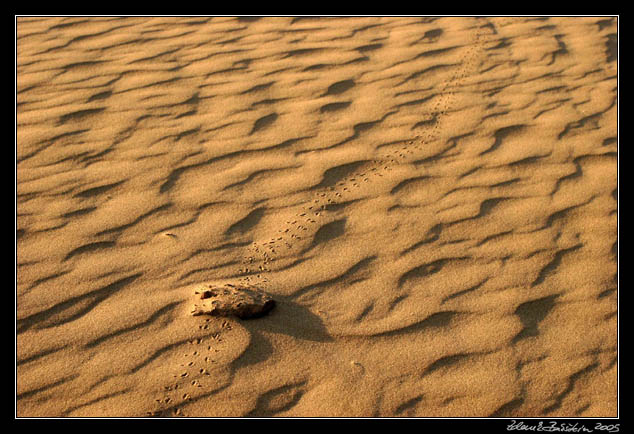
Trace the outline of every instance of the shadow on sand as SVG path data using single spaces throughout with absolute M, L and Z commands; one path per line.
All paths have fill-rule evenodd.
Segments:
M 267 316 L 257 319 L 241 320 L 240 324 L 251 333 L 251 341 L 248 348 L 234 364 L 234 368 L 238 369 L 242 367 L 259 363 L 269 358 L 273 352 L 273 347 L 265 335 L 272 334 L 286 335 L 301 341 L 322 342 L 330 342 L 334 340 L 328 332 L 321 318 L 313 313 L 307 308 L 298 304 L 283 296 L 275 296 L 276 306 Z

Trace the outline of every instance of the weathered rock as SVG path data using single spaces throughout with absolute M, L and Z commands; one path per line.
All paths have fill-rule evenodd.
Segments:
M 221 284 L 204 284 L 196 290 L 199 301 L 195 303 L 191 315 L 235 316 L 241 319 L 257 318 L 266 315 L 275 305 L 275 301 L 269 296 L 256 288 L 245 285 Z

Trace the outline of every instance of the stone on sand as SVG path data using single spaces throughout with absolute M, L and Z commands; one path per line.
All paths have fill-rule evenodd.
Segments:
M 266 315 L 275 305 L 275 301 L 268 295 L 257 288 L 246 285 L 220 284 L 204 284 L 195 291 L 199 299 L 193 308 L 191 314 L 195 316 L 200 315 L 223 316 L 235 316 L 241 319 L 257 318 Z

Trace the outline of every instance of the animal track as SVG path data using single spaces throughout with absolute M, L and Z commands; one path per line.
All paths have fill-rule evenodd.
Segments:
M 358 199 L 358 195 L 399 165 L 416 160 L 417 153 L 425 150 L 425 146 L 439 139 L 448 112 L 455 102 L 455 91 L 450 89 L 459 87 L 472 72 L 482 51 L 483 26 L 479 26 L 471 45 L 467 46 L 462 64 L 436 93 L 436 97 L 429 100 L 434 102 L 429 111 L 423 114 L 430 120 L 424 122 L 425 131 L 399 143 L 400 145 L 370 161 L 365 161 L 350 165 L 351 170 L 339 177 L 336 173 L 324 173 L 325 179 L 313 189 L 310 198 L 296 208 L 289 219 L 268 238 L 251 242 L 243 256 L 238 271 L 237 279 L 241 283 L 255 286 L 264 290 L 270 289 L 271 277 L 281 260 L 301 253 L 310 248 L 311 242 L 319 244 L 321 237 L 327 241 L 332 237 L 323 235 L 320 229 L 330 227 L 340 221 L 335 213 L 349 202 Z M 202 338 L 192 342 L 192 349 L 184 354 L 182 361 L 172 376 L 172 381 L 156 401 L 158 407 L 151 416 L 185 416 L 184 406 L 205 388 L 205 381 L 209 374 L 208 368 L 214 363 L 215 347 Z M 326 90 L 325 95 L 342 93 L 354 87 L 355 81 L 351 79 L 335 83 Z M 235 227 L 246 232 L 252 226 L 239 221 Z M 266 209 L 256 208 L 244 220 L 256 213 L 259 219 Z M 201 326 L 203 330 L 208 326 L 209 319 Z M 335 229 L 343 231 L 343 224 Z M 230 326 L 226 320 L 222 327 Z
M 177 367 L 173 371 L 167 384 L 162 387 L 159 398 L 155 398 L 155 409 L 145 414 L 150 417 L 180 417 L 187 416 L 185 406 L 199 396 L 209 392 L 209 385 L 213 380 L 212 373 L 214 368 L 218 365 L 217 360 L 222 351 L 221 346 L 224 341 L 221 332 L 207 333 L 211 326 L 212 318 L 201 319 L 198 329 L 202 333 L 199 337 L 191 339 L 180 349 L 181 353 L 180 360 Z M 231 322 L 227 319 L 223 319 L 221 325 L 222 331 L 228 331 L 232 329 Z
M 450 79 L 443 83 L 427 116 L 430 120 L 425 132 L 403 141 L 401 145 L 371 161 L 359 165 L 357 169 L 339 179 L 334 185 L 325 184 L 320 188 L 315 190 L 311 198 L 297 208 L 291 219 L 285 221 L 285 225 L 278 229 L 276 235 L 264 240 L 253 242 L 243 257 L 238 278 L 244 283 L 266 288 L 270 283 L 270 274 L 275 267 L 276 261 L 285 256 L 302 251 L 323 225 L 332 219 L 331 212 L 337 205 L 347 201 L 357 192 L 362 192 L 364 186 L 370 185 L 400 164 L 415 160 L 417 152 L 424 150 L 424 146 L 438 140 L 443 129 L 447 113 L 455 102 L 456 94 L 455 88 L 459 88 L 467 77 L 473 72 L 483 52 L 484 38 L 491 30 L 485 25 L 475 24 L 475 33 L 466 47 L 460 67 L 454 71 Z M 324 95 L 347 91 L 355 85 L 353 78 L 332 84 L 326 91 Z M 437 39 L 440 35 L 433 34 Z

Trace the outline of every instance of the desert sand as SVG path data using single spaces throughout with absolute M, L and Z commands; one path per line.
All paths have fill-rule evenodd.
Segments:
M 16 273 L 16 417 L 536 417 L 616 417 L 618 409 L 617 174 L 617 17 L 45 17 L 17 16 Z M 190 315 L 197 288 L 210 282 L 248 284 L 277 301 L 274 309 L 259 319 Z

